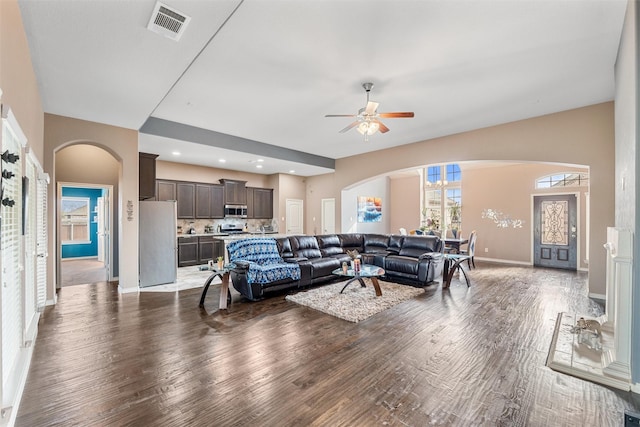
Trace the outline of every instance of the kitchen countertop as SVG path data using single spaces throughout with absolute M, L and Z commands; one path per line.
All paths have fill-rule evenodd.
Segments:
M 267 232 L 263 233 L 259 232 L 249 232 L 245 233 L 205 233 L 185 234 L 185 233 L 176 235 L 178 238 L 183 237 L 196 237 L 205 236 L 220 237 L 236 239 L 243 238 L 255 237 L 259 237 L 263 235 L 271 237 L 278 236 L 285 236 L 275 232 Z

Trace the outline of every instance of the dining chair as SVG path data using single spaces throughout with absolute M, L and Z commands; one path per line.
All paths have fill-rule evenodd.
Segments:
M 466 249 L 461 249 L 460 254 L 466 255 L 470 257 L 467 261 L 470 270 L 472 265 L 476 269 L 474 258 L 475 247 L 476 239 L 477 235 L 476 230 L 473 230 L 469 236 L 467 247 Z

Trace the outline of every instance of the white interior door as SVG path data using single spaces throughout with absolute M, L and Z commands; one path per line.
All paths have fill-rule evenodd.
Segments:
M 104 262 L 105 258 L 105 254 L 104 241 L 105 240 L 103 227 L 104 221 L 104 197 L 99 197 L 97 200 L 97 241 L 98 257 L 98 261 Z
M 106 187 L 107 196 L 105 197 L 98 198 L 98 210 L 97 214 L 98 226 L 98 260 L 103 262 L 108 273 L 108 279 L 113 280 L 110 262 L 110 258 L 111 250 L 110 246 L 111 236 L 110 231 L 111 225 L 111 214 L 110 201 L 111 189 Z
M 286 199 L 286 222 L 285 222 L 287 234 L 296 235 L 303 234 L 303 200 L 295 199 Z
M 323 234 L 331 234 L 335 233 L 335 201 L 334 197 L 329 199 L 322 199 L 321 203 L 322 205 L 322 212 L 321 225 Z

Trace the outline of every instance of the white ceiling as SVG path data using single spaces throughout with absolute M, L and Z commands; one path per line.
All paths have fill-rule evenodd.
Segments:
M 45 112 L 139 130 L 150 117 L 213 131 L 205 142 L 179 141 L 191 132 L 171 136 L 140 133 L 139 151 L 160 154 L 160 159 L 268 174 L 291 171 L 306 176 L 329 172 L 331 167 L 314 165 L 278 147 L 334 159 L 611 100 L 614 95 L 614 68 L 627 0 L 572 0 L 380 1 L 168 0 L 164 2 L 192 18 L 182 38 L 176 42 L 145 29 L 156 1 L 19 0 Z M 374 82 L 371 99 L 380 103 L 379 111 L 415 111 L 415 119 L 383 119 L 391 131 L 372 136 L 367 144 L 355 129 L 343 134 L 337 132 L 353 121 L 348 118 L 325 118 L 324 114 L 353 114 L 367 102 L 361 83 Z M 234 136 L 220 150 L 219 133 Z M 263 169 L 256 169 L 258 157 L 263 158 Z M 183 153 L 178 157 L 170 155 L 175 149 Z

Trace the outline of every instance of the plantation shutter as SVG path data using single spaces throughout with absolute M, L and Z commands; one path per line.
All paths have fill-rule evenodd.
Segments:
M 17 357 L 23 344 L 23 284 L 21 277 L 23 266 L 21 262 L 21 241 L 20 237 L 21 229 L 22 201 L 22 146 L 26 143 L 26 139 L 10 112 L 6 111 L 3 104 L 2 113 L 2 144 L 1 152 L 19 156 L 20 159 L 13 161 L 7 156 L 7 160 L 2 160 L 2 170 L 7 171 L 5 175 L 14 174 L 9 178 L 2 177 L 2 203 L 0 207 L 1 230 L 0 247 L 2 267 L 1 273 L 2 277 L 1 297 L 2 301 L 2 375 L 3 396 L 9 386 L 17 363 Z
M 38 175 L 37 185 L 36 210 L 36 226 L 37 230 L 36 245 L 36 253 L 37 257 L 36 266 L 36 289 L 37 287 L 36 305 L 38 311 L 43 311 L 46 303 L 46 279 L 47 268 L 46 266 L 48 253 L 47 250 L 47 242 L 48 238 L 47 231 L 47 200 L 49 179 L 49 175 L 41 172 Z

